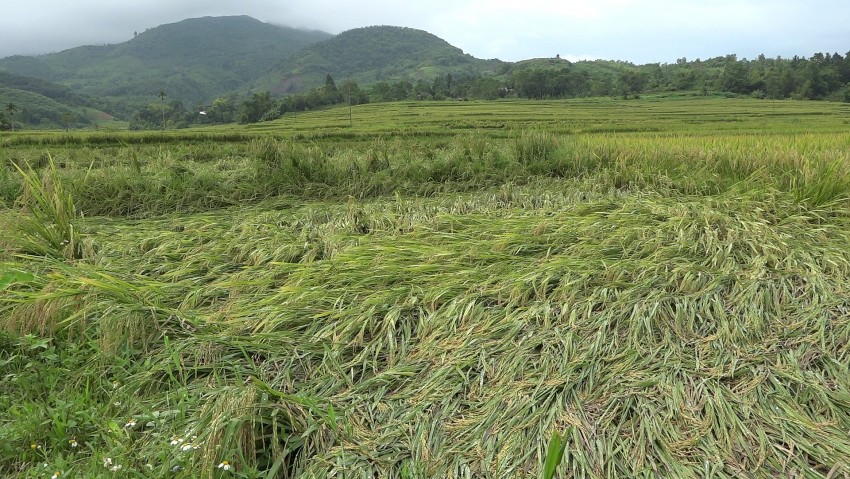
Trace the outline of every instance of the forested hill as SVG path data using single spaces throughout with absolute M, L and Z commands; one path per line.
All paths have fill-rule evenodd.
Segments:
M 310 46 L 278 64 L 254 85 L 259 89 L 267 89 L 276 94 L 294 92 L 322 85 L 328 73 L 338 79 L 349 79 L 362 84 L 369 84 L 381 81 L 415 81 L 421 79 L 429 81 L 440 75 L 452 74 L 458 76 L 478 75 L 492 73 L 502 62 L 495 60 L 481 60 L 466 54 L 462 50 L 427 32 L 411 28 L 388 26 L 373 26 L 349 30 L 327 40 Z
M 101 110 L 109 110 L 109 106 L 102 101 L 78 94 L 68 87 L 34 78 L 22 76 L 0 71 L 0 129 L 11 129 L 13 124 L 29 127 L 66 127 L 89 126 L 98 121 L 112 118 Z
M 25 91 L 49 98 L 55 101 L 72 106 L 82 106 L 95 107 L 99 106 L 94 99 L 78 93 L 66 86 L 35 78 L 0 71 L 0 87 L 10 89 Z
M 161 26 L 142 32 L 128 32 L 132 39 L 121 44 L 79 47 L 57 53 L 33 57 L 15 56 L 0 60 L 0 70 L 40 78 L 69 86 L 79 93 L 113 99 L 132 104 L 147 102 L 161 90 L 171 98 L 189 102 L 204 102 L 217 95 L 247 88 L 249 83 L 278 62 L 308 45 L 332 37 L 328 33 L 295 29 L 267 24 L 247 16 L 195 18 Z

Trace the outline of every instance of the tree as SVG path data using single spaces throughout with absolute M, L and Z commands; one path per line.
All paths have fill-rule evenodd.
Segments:
M 549 94 L 549 82 L 550 76 L 547 72 L 540 70 L 524 70 L 517 73 L 514 77 L 519 94 L 524 97 L 534 99 L 541 99 L 545 97 Z
M 767 97 L 774 100 L 782 96 L 781 82 L 780 73 L 776 68 L 773 68 L 767 72 L 766 76 L 765 85 L 765 89 Z
M 63 112 L 62 117 L 63 123 L 66 129 L 66 131 L 68 131 L 72 122 L 74 118 L 72 113 L 70 111 L 67 111 Z
M 617 82 L 617 91 L 621 94 L 623 99 L 628 99 L 629 94 L 639 94 L 643 91 L 645 83 L 645 77 L 641 72 L 634 70 L 625 70 L 619 74 Z
M 342 94 L 339 91 L 331 75 L 327 73 L 326 78 L 325 85 L 322 90 L 322 95 L 323 97 L 322 102 L 326 104 L 333 104 L 342 102 L 343 98 Z
M 747 67 L 744 63 L 737 60 L 734 55 L 730 55 L 721 75 L 721 88 L 723 91 L 741 94 L 745 94 L 750 92 L 748 81 L 748 77 L 749 73 Z
M 414 97 L 418 100 L 432 100 L 434 96 L 432 88 L 424 79 L 419 79 L 414 86 Z
M 266 112 L 270 111 L 274 106 L 274 101 L 272 100 L 268 91 L 264 91 L 260 93 L 253 93 L 250 99 L 243 102 L 241 110 L 240 119 L 240 123 L 255 123 L 260 121 Z
M 207 116 L 212 123 L 228 123 L 236 121 L 236 114 L 239 109 L 236 98 L 232 96 L 221 97 L 214 100 L 212 105 L 207 110 Z
M 475 98 L 479 98 L 487 100 L 494 100 L 503 96 L 507 93 L 500 83 L 500 82 L 492 78 L 476 78 L 474 82 L 471 84 L 470 95 Z
M 371 91 L 375 101 L 380 102 L 392 101 L 392 88 L 390 84 L 386 82 L 379 82 L 372 85 Z
M 11 130 L 14 131 L 14 120 L 13 116 L 18 110 L 17 106 L 13 103 L 12 104 L 11 102 L 6 105 L 6 109 L 9 113 L 9 119 L 11 126 Z
M 162 130 L 165 130 L 165 107 L 164 100 L 167 95 L 164 91 L 161 90 L 158 95 L 162 103 Z
M 368 93 L 360 89 L 359 85 L 355 82 L 351 80 L 345 80 L 340 84 L 338 88 L 341 94 L 348 96 L 352 105 L 364 104 L 369 102 L 369 97 Z

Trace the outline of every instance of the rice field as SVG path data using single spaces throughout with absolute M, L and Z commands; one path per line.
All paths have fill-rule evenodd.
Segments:
M 163 133 L 6 134 L 0 137 L 0 225 L 0 475 L 4 477 L 475 478 L 544 477 L 581 478 L 659 477 L 678 478 L 850 478 L 850 132 L 850 105 L 822 103 L 650 98 L 638 101 L 412 103 L 356 106 L 349 124 L 347 109 L 312 112 L 265 124 Z

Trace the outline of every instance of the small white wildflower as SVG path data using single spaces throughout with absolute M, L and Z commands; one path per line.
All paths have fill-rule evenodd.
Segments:
M 113 462 L 112 458 L 108 457 L 104 459 L 103 463 L 104 467 L 108 467 L 112 465 L 113 463 Z
M 112 404 L 114 404 L 114 406 L 119 407 L 121 406 L 121 402 L 120 401 L 116 401 Z
M 172 436 L 170 441 L 170 445 L 177 445 L 183 443 L 184 441 L 181 437 L 177 436 Z
M 136 422 L 134 419 L 130 419 L 125 425 L 124 427 L 126 428 L 130 428 L 135 427 L 137 423 Z
M 113 381 L 111 384 L 113 389 L 117 389 L 120 385 L 118 381 Z
M 231 468 L 231 466 L 227 460 L 223 461 L 216 467 L 220 469 L 221 469 L 225 471 L 229 471 Z
M 77 448 L 79 444 L 78 443 L 75 438 L 73 438 L 69 440 L 69 444 L 71 448 Z
M 183 444 L 180 448 L 181 451 L 188 451 L 193 449 L 193 445 L 190 443 L 185 443 L 187 444 Z
M 110 471 L 115 472 L 119 471 L 122 467 L 121 465 L 116 465 L 111 467 L 110 466 Z
M 154 468 L 155 467 L 151 464 L 149 463 L 145 465 L 148 470 L 152 471 Z
M 61 471 L 55 471 L 53 475 L 52 474 L 51 479 L 58 479 L 61 475 Z

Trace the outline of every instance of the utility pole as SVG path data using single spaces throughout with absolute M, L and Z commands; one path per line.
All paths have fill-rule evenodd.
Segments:
M 165 92 L 161 90 L 158 95 L 161 100 L 162 104 L 162 129 L 164 132 L 165 128 L 165 111 L 164 98 L 167 96 Z

